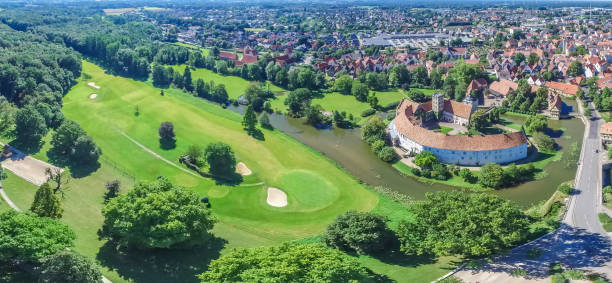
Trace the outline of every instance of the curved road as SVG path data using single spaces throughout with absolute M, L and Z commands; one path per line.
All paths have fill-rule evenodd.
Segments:
M 554 263 L 559 263 L 566 268 L 577 269 L 598 273 L 612 280 L 612 247 L 610 239 L 598 220 L 598 214 L 601 210 L 601 158 L 604 153 L 599 136 L 600 127 L 603 123 L 597 111 L 593 111 L 593 118 L 584 120 L 586 125 L 579 164 L 575 182 L 575 191 L 570 199 L 566 214 L 559 228 L 553 232 L 531 242 L 516 248 L 503 255 L 494 258 L 492 263 L 486 263 L 481 267 L 475 270 L 465 270 L 459 271 L 454 275 L 468 282 L 538 282 L 546 280 L 549 276 L 549 266 Z M 510 277 L 511 272 L 518 269 L 526 270 L 525 278 Z M 541 250 L 541 255 L 535 258 L 526 255 L 532 250 Z M 578 109 L 583 113 L 581 104 Z M 594 108 L 589 103 L 589 108 Z

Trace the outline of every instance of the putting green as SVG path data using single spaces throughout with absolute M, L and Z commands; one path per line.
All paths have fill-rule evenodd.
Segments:
M 340 194 L 339 190 L 327 180 L 316 174 L 305 170 L 295 170 L 282 176 L 278 188 L 284 191 L 288 197 L 288 206 L 282 209 L 301 211 L 311 211 L 324 208 L 336 201 Z
M 378 201 L 377 195 L 366 189 L 356 180 L 324 156 L 279 131 L 262 130 L 266 139 L 261 141 L 248 136 L 242 128 L 240 115 L 217 105 L 173 89 L 167 89 L 164 96 L 148 82 L 143 82 L 107 74 L 100 68 L 92 63 L 83 61 L 83 72 L 92 77 L 87 81 L 81 81 L 65 96 L 63 110 L 67 118 L 78 121 L 102 149 L 104 159 L 142 180 L 151 180 L 162 174 L 179 185 L 210 197 L 212 209 L 219 220 L 215 233 L 237 246 L 251 246 L 306 237 L 321 232 L 337 215 L 349 210 L 370 211 Z M 245 177 L 243 182 L 236 186 L 217 185 L 215 181 L 192 174 L 178 163 L 178 158 L 193 144 L 204 145 L 221 140 L 231 146 L 239 159 L 249 165 L 254 175 Z M 160 124 L 165 121 L 173 122 L 177 137 L 175 148 L 165 150 L 160 147 L 157 131 Z M 277 208 L 267 205 L 265 200 L 266 186 L 278 187 L 287 193 L 289 202 L 287 207 Z M 95 90 L 86 85 L 92 81 L 101 88 Z M 94 90 L 99 96 L 94 101 L 88 98 Z M 258 238 L 254 243 L 248 240 Z

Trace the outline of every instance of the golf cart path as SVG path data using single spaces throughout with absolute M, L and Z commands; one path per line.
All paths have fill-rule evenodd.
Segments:
M 197 177 L 204 179 L 205 178 L 201 176 L 184 168 L 165 158 L 132 138 L 128 135 L 122 131 L 118 129 L 116 129 L 119 133 L 125 137 L 133 143 L 142 149 L 146 152 L 158 159 L 159 159 L 172 166 L 184 172 Z
M 1 181 L 0 182 L 0 195 L 3 199 L 10 207 L 16 211 L 21 211 L 15 203 L 11 200 L 3 189 L 3 187 Z
M 161 160 L 170 165 L 182 171 L 194 176 L 204 179 L 206 179 L 206 178 L 187 169 L 182 167 L 171 161 L 158 154 L 144 145 L 140 143 L 122 131 L 118 129 L 114 129 L 118 132 L 143 150 L 156 158 Z M 257 182 L 259 183 L 244 184 L 238 185 L 241 187 L 247 187 L 264 185 L 266 183 L 262 182 Z

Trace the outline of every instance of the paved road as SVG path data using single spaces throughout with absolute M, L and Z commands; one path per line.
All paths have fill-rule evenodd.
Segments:
M 565 219 L 563 220 L 569 225 L 594 233 L 605 234 L 605 233 L 597 217 L 600 200 L 600 194 L 601 182 L 600 178 L 601 164 L 601 155 L 605 153 L 601 145 L 599 134 L 600 128 L 603 122 L 596 111 L 593 111 L 593 118 L 587 121 L 591 124 L 587 127 L 582 147 L 581 166 L 578 178 L 575 184 L 576 193 L 569 208 Z
M 602 149 L 599 134 L 600 127 L 603 123 L 597 112 L 593 110 L 593 119 L 587 120 L 580 160 L 575 183 L 575 192 L 569 203 L 567 212 L 559 229 L 537 240 L 514 249 L 507 254 L 499 256 L 491 263 L 487 263 L 477 270 L 463 270 L 455 274 L 466 282 L 517 282 L 516 278 L 510 276 L 511 272 L 519 268 L 524 269 L 528 275 L 518 281 L 529 280 L 536 282 L 549 277 L 549 267 L 551 263 L 560 263 L 567 268 L 587 270 L 601 274 L 612 280 L 612 246 L 609 238 L 599 222 L 597 214 L 600 210 L 601 182 L 601 155 L 606 153 Z M 534 249 L 540 250 L 543 254 L 536 258 L 528 258 L 527 252 Z

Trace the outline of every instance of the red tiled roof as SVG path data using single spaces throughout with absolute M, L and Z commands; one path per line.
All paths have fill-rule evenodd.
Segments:
M 508 80 L 502 79 L 503 80 L 493 82 L 489 87 L 489 89 L 505 96 L 509 93 L 510 90 L 517 90 L 518 88 L 518 84 Z
M 247 55 L 245 54 L 240 61 L 244 64 L 249 64 L 256 63 L 259 57 L 251 55 Z
M 451 113 L 455 115 L 463 118 L 468 119 L 470 118 L 472 107 L 467 105 L 453 100 L 449 100 L 445 99 L 444 102 L 444 111 L 447 112 Z
M 402 135 L 415 142 L 421 145 L 433 148 L 469 151 L 478 151 L 507 149 L 527 143 L 527 139 L 522 131 L 504 134 L 477 136 L 455 135 L 448 135 L 428 130 L 411 121 L 415 118 L 412 114 L 414 102 L 410 102 L 404 99 L 398 106 L 396 117 L 393 122 L 396 128 Z
M 222 51 L 219 52 L 219 57 L 228 59 L 235 60 L 237 59 L 237 55 L 234 53 Z
M 601 134 L 605 134 L 612 135 L 612 122 L 607 122 L 601 126 L 601 130 L 600 132 Z
M 549 88 L 562 92 L 569 95 L 576 95 L 578 90 L 579 86 L 574 85 L 565 83 L 555 82 L 546 82 L 546 86 Z

